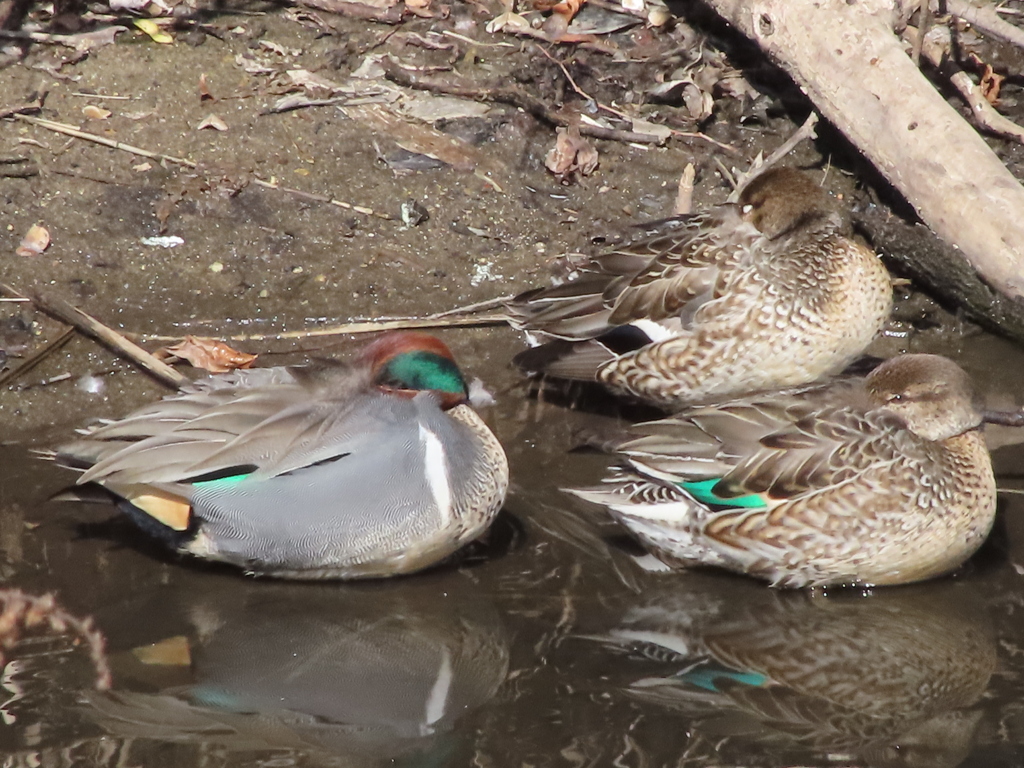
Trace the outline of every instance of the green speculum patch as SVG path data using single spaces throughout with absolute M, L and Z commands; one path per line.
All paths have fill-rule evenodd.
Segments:
M 692 496 L 696 501 L 709 506 L 732 508 L 749 508 L 753 509 L 766 507 L 767 505 L 763 497 L 759 494 L 752 494 L 735 497 L 720 497 L 714 491 L 715 486 L 719 483 L 721 478 L 713 478 L 708 480 L 694 481 L 679 483 L 680 487 Z

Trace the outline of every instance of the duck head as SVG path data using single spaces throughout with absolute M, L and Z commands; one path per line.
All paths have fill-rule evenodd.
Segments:
M 944 357 L 927 354 L 906 354 L 882 363 L 867 377 L 866 384 L 870 396 L 877 404 L 902 417 L 911 431 L 927 440 L 944 440 L 980 426 L 984 418 L 975 396 L 970 378 L 959 366 Z
M 753 179 L 741 192 L 738 203 L 742 217 L 754 226 L 770 240 L 804 229 L 828 226 L 839 228 L 842 224 L 840 215 L 835 211 L 827 194 L 811 179 L 801 171 L 787 166 L 768 170 Z
M 386 393 L 409 398 L 421 391 L 434 391 L 440 396 L 442 408 L 447 409 L 468 402 L 469 393 L 467 384 L 449 348 L 440 340 L 426 333 L 409 331 L 386 333 L 366 347 L 361 354 L 361 361 L 369 368 L 374 386 Z

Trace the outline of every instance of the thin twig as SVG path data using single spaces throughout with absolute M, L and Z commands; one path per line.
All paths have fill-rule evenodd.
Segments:
M 581 88 L 569 72 L 566 66 L 560 61 L 553 56 L 540 44 L 536 44 L 536 48 L 546 57 L 560 68 L 572 88 L 578 95 L 591 102 L 599 108 L 604 110 L 622 119 L 632 121 L 632 117 L 621 111 L 603 104 L 599 102 L 593 97 Z
M 72 92 L 67 95 L 74 97 L 79 97 L 88 98 L 94 100 L 132 100 L 138 97 L 132 96 L 114 95 L 106 94 L 79 92 Z
M 446 317 L 410 318 L 355 322 L 330 327 L 277 333 L 259 334 L 241 334 L 222 337 L 229 341 L 259 341 L 309 338 L 340 335 L 355 335 L 395 330 L 461 327 L 487 327 L 501 325 L 507 322 L 506 316 L 498 314 L 466 317 Z M 137 333 L 136 337 L 148 341 L 170 342 L 183 340 L 184 336 L 169 336 Z
M 462 86 L 418 77 L 403 68 L 392 59 L 385 57 L 381 61 L 387 79 L 405 87 L 481 101 L 501 103 L 516 107 L 551 125 L 565 127 L 573 124 L 574 120 L 555 111 L 539 100 L 517 88 L 500 86 L 492 87 Z M 661 144 L 664 140 L 657 136 L 579 123 L 580 134 L 602 139 L 643 144 Z
M 87 132 L 66 124 L 40 118 L 32 117 L 22 114 L 17 114 L 12 116 L 19 120 L 31 123 L 52 131 L 120 150 L 161 162 L 168 162 L 195 169 L 197 165 L 194 161 L 153 152 Z
M 0 386 L 6 385 L 29 372 L 45 359 L 65 345 L 75 333 L 75 327 L 67 327 L 60 336 L 49 342 L 30 356 L 18 367 L 0 375 Z
M 16 116 L 22 116 L 27 112 L 39 112 L 42 108 L 43 100 L 40 98 L 35 101 L 30 103 L 17 106 L 0 109 L 0 119 Z
M 138 365 L 163 383 L 179 388 L 189 383 L 188 378 L 120 334 L 59 297 L 40 293 L 33 295 L 33 302 L 38 308 L 67 323 L 104 344 L 117 353 Z
M 162 163 L 167 162 L 194 169 L 198 168 L 198 164 L 193 161 L 147 150 L 86 132 L 69 125 L 40 118 L 31 117 L 21 114 L 14 114 L 15 118 L 32 123 L 46 129 L 151 159 Z M 282 186 L 274 182 L 253 178 L 253 183 L 260 187 L 284 192 L 305 199 L 328 204 L 386 220 L 393 220 L 393 217 L 366 207 L 349 203 L 329 197 Z
M 600 108 L 622 119 L 632 122 L 634 118 L 626 113 L 597 101 L 596 99 L 582 89 L 568 71 L 564 64 L 553 56 L 542 46 L 538 44 L 537 47 L 543 55 L 559 66 L 571 86 L 576 93 Z M 736 154 L 738 150 L 730 145 L 718 141 L 700 132 L 688 132 L 670 129 L 671 135 L 684 138 L 697 138 L 713 144 L 726 151 Z
M 430 315 L 429 319 L 437 319 L 468 314 L 500 307 L 513 298 L 516 294 L 510 294 L 505 296 L 499 297 L 452 309 Z
M 328 204 L 365 215 L 391 221 L 395 218 L 387 214 L 378 212 L 368 207 L 349 203 L 323 195 L 320 195 L 282 186 L 274 182 L 269 182 L 255 177 L 252 183 L 267 189 L 277 190 L 305 199 Z
M 916 38 L 913 43 L 911 57 L 916 65 L 920 66 L 921 45 L 931 23 L 932 16 L 927 2 L 922 2 L 918 12 L 918 33 Z
M 504 42 L 492 43 L 483 42 L 448 30 L 442 30 L 441 35 L 456 39 L 474 46 L 485 47 L 499 47 L 516 48 L 517 46 L 511 43 Z

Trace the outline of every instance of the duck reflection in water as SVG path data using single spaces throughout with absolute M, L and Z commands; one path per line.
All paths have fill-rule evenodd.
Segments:
M 628 609 L 618 627 L 598 639 L 633 658 L 633 674 L 642 667 L 646 673 L 624 686 L 630 698 L 671 708 L 687 718 L 688 754 L 693 750 L 715 760 L 746 765 L 775 764 L 828 765 L 848 759 L 877 768 L 892 766 L 956 766 L 967 756 L 982 711 L 972 708 L 981 698 L 996 667 L 996 646 L 989 622 L 968 586 L 958 583 L 864 595 L 849 592 L 836 596 L 765 592 L 730 579 L 717 583 L 695 574 L 694 582 L 648 594 L 644 604 Z
M 506 677 L 510 650 L 502 623 L 490 603 L 472 591 L 466 579 L 446 579 L 443 585 L 429 578 L 420 583 L 377 585 L 341 590 L 329 587 L 259 584 L 240 591 L 236 580 L 217 596 L 205 595 L 188 609 L 193 631 L 114 656 L 114 691 L 88 695 L 90 715 L 114 735 L 191 744 L 202 750 L 215 743 L 232 752 L 288 749 L 306 755 L 336 755 L 376 762 L 414 753 L 447 756 L 459 743 L 446 735 L 460 719 L 490 699 Z M 153 688 L 155 680 L 160 694 L 138 692 Z

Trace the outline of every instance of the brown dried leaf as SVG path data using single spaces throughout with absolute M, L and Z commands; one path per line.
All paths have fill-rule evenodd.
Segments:
M 214 114 L 210 114 L 200 122 L 200 123 L 195 130 L 214 129 L 221 132 L 229 130 L 227 124 L 218 116 Z
M 968 59 L 973 66 L 980 71 L 979 82 L 979 88 L 983 96 L 990 105 L 997 106 L 999 99 L 999 95 L 1002 84 L 1006 77 L 996 73 L 991 65 L 983 61 L 977 54 L 973 52 L 969 54 Z
M 193 366 L 214 373 L 221 373 L 240 368 L 250 368 L 257 356 L 234 350 L 225 343 L 212 339 L 191 336 L 187 336 L 184 341 L 157 351 L 155 355 L 161 359 L 176 357 L 186 360 Z
M 991 65 L 986 64 L 980 82 L 980 88 L 985 99 L 994 106 L 998 103 L 1001 86 L 1006 77 L 995 73 Z
M 30 229 L 16 250 L 16 254 L 20 256 L 35 256 L 44 252 L 50 243 L 50 236 L 48 230 L 40 224 L 34 224 Z
M 585 139 L 580 134 L 577 126 L 571 126 L 567 128 L 558 127 L 557 132 L 556 146 L 549 152 L 545 160 L 545 167 L 557 176 L 564 183 L 571 183 L 576 175 L 587 176 L 596 169 L 599 159 L 596 149 Z

